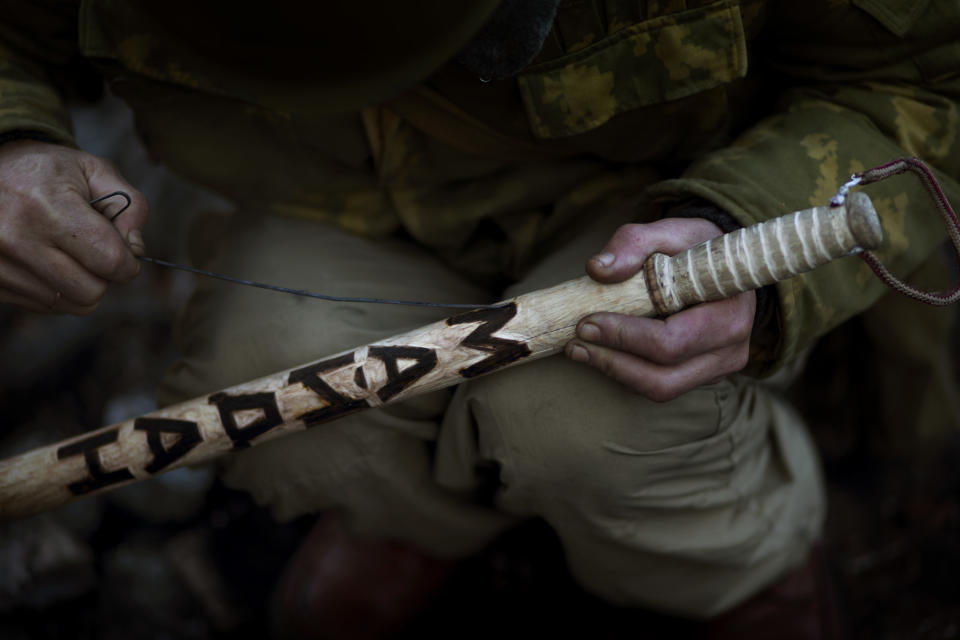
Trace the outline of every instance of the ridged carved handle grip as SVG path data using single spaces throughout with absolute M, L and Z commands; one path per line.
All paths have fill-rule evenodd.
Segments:
M 722 299 L 786 279 L 862 249 L 876 249 L 882 241 L 882 230 L 878 216 L 868 196 L 860 191 L 847 196 L 845 204 L 838 206 L 820 206 L 786 215 L 721 236 L 673 256 L 654 254 L 645 263 L 645 274 L 652 302 L 660 315 L 669 315 L 697 303 Z

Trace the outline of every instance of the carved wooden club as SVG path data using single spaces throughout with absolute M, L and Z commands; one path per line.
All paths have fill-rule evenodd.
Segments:
M 658 253 L 649 258 L 643 271 L 624 283 L 602 286 L 586 276 L 505 301 L 492 308 L 472 310 L 399 335 L 110 426 L 0 462 L 0 521 L 52 508 L 77 497 L 113 488 L 185 465 L 196 464 L 361 410 L 398 401 L 504 368 L 556 353 L 573 337 L 578 320 L 591 313 L 602 311 L 648 316 L 671 314 L 696 303 L 720 299 L 780 281 L 861 249 L 874 249 L 883 241 L 880 223 L 868 195 L 854 192 L 843 205 L 815 207 L 730 233 L 670 257 Z

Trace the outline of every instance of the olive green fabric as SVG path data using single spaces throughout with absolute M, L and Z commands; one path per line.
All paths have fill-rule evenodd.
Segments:
M 350 2 L 310 3 L 282 0 L 269 3 L 240 3 L 217 0 L 199 3 L 176 0 L 84 0 L 80 10 L 80 42 L 85 56 L 116 58 L 125 66 L 163 81 L 172 74 L 178 83 L 283 111 L 311 115 L 339 113 L 391 97 L 420 81 L 464 46 L 500 1 L 447 2 L 443 0 L 354 0 Z
M 952 2 L 891 0 L 820 0 L 802 3 L 766 0 L 597 0 L 562 4 L 538 57 L 515 78 L 485 83 L 453 62 L 437 69 L 419 87 L 438 97 L 430 108 L 446 105 L 447 119 L 418 117 L 416 101 L 402 97 L 335 114 L 317 97 L 313 111 L 300 110 L 323 88 L 305 86 L 297 109 L 276 103 L 275 96 L 242 91 L 183 63 L 178 48 L 161 43 L 149 22 L 124 23 L 132 4 L 100 0 L 80 3 L 50 0 L 8 10 L 0 32 L 0 131 L 37 130 L 68 143 L 70 128 L 49 82 L 73 55 L 95 60 L 113 90 L 135 108 L 137 125 L 154 159 L 248 207 L 264 213 L 312 218 L 373 238 L 405 233 L 476 282 L 506 284 L 519 278 L 564 234 L 581 209 L 560 203 L 589 201 L 606 207 L 646 190 L 651 171 L 663 180 L 649 191 L 665 203 L 695 195 L 716 204 L 746 224 L 825 201 L 851 173 L 910 153 L 934 165 L 951 200 L 960 201 L 960 117 L 956 108 L 960 90 L 960 6 Z M 858 261 L 850 258 L 779 285 L 776 321 L 755 336 L 750 372 L 766 375 L 784 366 L 847 318 L 871 308 L 885 291 Z M 944 238 L 919 186 L 908 177 L 867 187 L 881 215 L 887 240 L 882 256 L 895 272 L 906 275 L 918 270 Z M 363 29 L 363 25 L 323 24 L 322 29 Z M 222 46 L 243 49 L 245 42 L 224 41 Z M 315 64 L 338 65 L 333 56 Z
M 926 78 L 919 60 L 957 49 L 953 44 L 960 7 L 934 2 L 924 14 L 917 14 L 905 40 L 877 26 L 872 15 L 847 7 L 827 9 L 813 16 L 807 7 L 791 5 L 770 17 L 771 26 L 779 30 L 779 48 L 785 53 L 779 69 L 800 85 L 785 92 L 778 112 L 741 135 L 731 145 L 700 157 L 680 178 L 657 186 L 657 193 L 681 197 L 693 193 L 714 202 L 746 224 L 768 219 L 772 213 L 823 204 L 852 174 L 905 155 L 918 156 L 940 169 L 943 188 L 953 201 L 960 199 L 956 177 L 960 174 L 957 99 L 960 94 L 960 67 L 934 80 Z M 774 365 L 790 360 L 817 337 L 874 303 L 887 289 L 858 261 L 840 261 L 813 273 L 779 284 L 783 332 Z M 878 253 L 896 274 L 912 274 L 943 240 L 942 226 L 918 181 L 903 177 L 867 188 L 880 214 L 885 234 L 884 248 Z
M 825 505 L 817 459 L 802 422 L 773 385 L 738 375 L 698 389 L 666 404 L 649 401 L 588 367 L 554 356 L 380 409 L 354 414 L 220 459 L 225 484 L 248 492 L 282 521 L 323 509 L 341 509 L 355 533 L 400 538 L 445 558 L 477 553 L 497 535 L 529 517 L 542 517 L 558 532 L 571 569 L 582 586 L 611 602 L 704 618 L 735 606 L 804 561 L 823 524 Z M 310 289 L 475 303 L 514 295 L 577 276 L 583 259 L 635 213 L 622 206 L 580 218 L 579 231 L 507 291 L 484 291 L 407 240 L 367 240 L 311 220 L 245 215 L 219 237 L 217 252 L 204 266 L 241 275 L 264 272 L 274 281 Z M 443 310 L 320 302 L 212 281 L 201 283 L 178 327 L 183 354 L 163 380 L 162 401 L 176 402 L 414 328 L 443 317 Z
M 543 138 L 561 137 L 589 131 L 605 123 L 615 116 L 645 106 L 682 98 L 727 84 L 745 75 L 747 69 L 746 42 L 739 7 L 731 2 L 720 2 L 688 11 L 658 17 L 621 30 L 609 37 L 561 58 L 529 67 L 519 79 L 519 86 L 534 135 Z M 696 52 L 684 52 L 684 48 L 695 48 Z
M 28 131 L 62 144 L 72 145 L 72 127 L 62 99 L 53 80 L 57 70 L 65 68 L 76 55 L 76 8 L 65 3 L 23 3 L 14 8 L 0 23 L 0 132 Z

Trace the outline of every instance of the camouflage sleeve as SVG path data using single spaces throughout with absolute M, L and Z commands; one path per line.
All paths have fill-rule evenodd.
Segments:
M 4 17 L 0 21 L 0 136 L 4 139 L 28 137 L 74 146 L 70 119 L 62 98 L 57 88 L 58 80 L 67 80 L 70 73 L 69 63 L 77 58 L 77 14 L 76 3 L 59 0 L 48 0 L 41 2 L 16 1 L 5 3 Z
M 724 208 L 745 225 L 798 209 L 824 204 L 851 174 L 906 155 L 917 156 L 935 167 L 950 200 L 960 203 L 960 150 L 958 104 L 960 96 L 960 47 L 955 39 L 960 30 L 960 3 L 904 0 L 855 0 L 851 3 L 825 0 L 812 3 L 781 3 L 768 24 L 776 42 L 768 51 L 777 74 L 789 83 L 777 114 L 751 127 L 730 145 L 700 159 L 679 179 L 659 184 L 655 193 L 670 198 L 697 196 Z M 755 373 L 769 372 L 790 361 L 820 336 L 874 304 L 886 290 L 861 260 L 845 259 L 778 285 L 778 318 L 766 336 L 758 336 L 751 367 Z M 880 256 L 900 276 L 916 271 L 943 240 L 942 226 L 922 189 L 912 177 L 901 176 L 866 188 L 881 216 L 886 242 Z

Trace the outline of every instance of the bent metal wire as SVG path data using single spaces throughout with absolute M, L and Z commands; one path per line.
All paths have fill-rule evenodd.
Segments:
M 853 187 L 880 181 L 904 172 L 912 172 L 920 181 L 927 192 L 942 220 L 957 258 L 960 263 L 960 221 L 950 205 L 932 171 L 918 158 L 907 157 L 895 160 L 854 175 L 840 187 L 830 201 L 832 207 L 842 206 L 848 194 Z M 295 289 L 237 278 L 193 267 L 144 256 L 139 256 L 142 261 L 221 280 L 232 283 L 329 301 L 463 309 L 492 309 L 500 305 L 485 304 L 481 305 L 398 300 L 363 297 L 336 296 Z M 886 285 L 902 294 L 924 303 L 936 306 L 943 306 L 960 301 L 960 282 L 948 292 L 927 292 L 912 286 L 893 275 L 871 251 L 857 253 Z M 124 207 L 109 217 L 112 223 L 131 205 L 131 198 L 127 193 L 118 190 L 88 201 L 91 206 L 115 197 L 122 197 L 125 201 Z
M 414 301 L 365 297 L 335 296 L 243 279 L 147 256 L 137 256 L 141 261 L 164 267 L 175 269 L 236 284 L 328 301 L 373 304 L 384 304 L 423 307 L 463 309 L 492 309 L 501 305 L 487 304 L 446 303 L 427 301 Z M 118 197 L 124 199 L 124 205 L 116 212 L 107 217 L 112 223 L 131 206 L 132 200 L 126 192 L 118 190 L 98 197 L 88 202 L 90 206 Z

